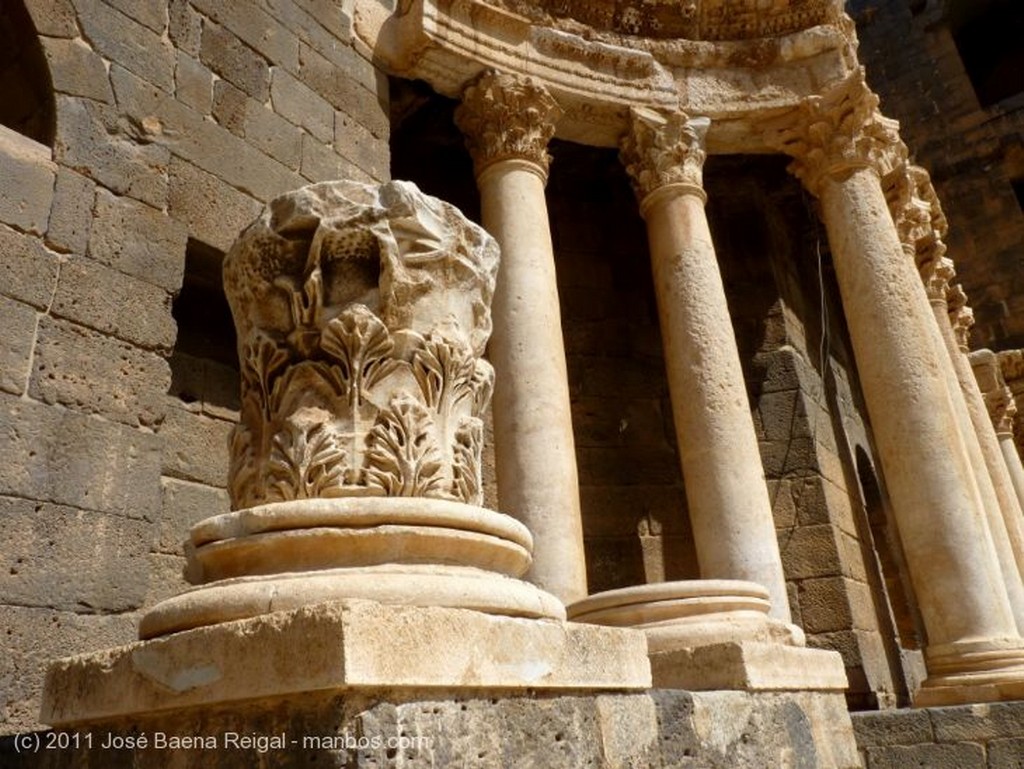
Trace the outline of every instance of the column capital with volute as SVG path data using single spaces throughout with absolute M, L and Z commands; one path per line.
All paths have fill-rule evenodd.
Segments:
M 547 150 L 548 144 L 555 132 L 555 127 L 563 112 L 549 92 L 530 78 L 502 73 L 495 70 L 487 70 L 465 88 L 461 104 L 455 111 L 455 122 L 464 135 L 477 177 L 499 161 L 520 161 L 546 182 L 551 158 Z

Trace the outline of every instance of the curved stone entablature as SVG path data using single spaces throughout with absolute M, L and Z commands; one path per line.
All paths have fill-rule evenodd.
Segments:
M 628 128 L 628 108 L 677 109 L 714 120 L 707 141 L 709 153 L 773 152 L 759 124 L 797 107 L 804 99 L 830 89 L 857 70 L 855 30 L 837 2 L 786 4 L 774 23 L 771 11 L 754 9 L 747 15 L 729 6 L 728 18 L 740 20 L 694 40 L 684 36 L 631 34 L 622 25 L 591 26 L 567 15 L 558 18 L 536 10 L 525 16 L 526 6 L 502 7 L 497 0 L 410 0 L 393 12 L 370 0 L 359 0 L 355 6 L 354 28 L 359 41 L 378 64 L 397 76 L 426 80 L 439 94 L 459 99 L 468 83 L 488 69 L 529 77 L 550 93 L 564 113 L 555 130 L 558 137 L 586 144 L 613 147 Z M 709 18 L 726 13 L 723 4 L 706 2 L 701 12 Z
M 491 329 L 489 309 L 498 263 L 498 248 L 492 238 L 448 204 L 425 195 L 408 182 L 393 182 L 377 187 L 351 181 L 316 184 L 277 198 L 235 244 L 225 260 L 224 283 L 238 331 L 242 379 L 242 408 L 231 442 L 230 494 L 233 508 L 305 498 L 370 495 L 439 497 L 478 505 L 482 498 L 480 458 L 483 429 L 482 415 L 491 394 L 493 370 L 481 356 Z
M 714 41 L 755 39 L 783 35 L 824 24 L 834 23 L 842 11 L 842 5 L 834 0 L 784 0 L 767 4 L 759 0 L 619 0 L 492 0 L 492 4 L 522 15 L 539 24 L 580 34 L 604 32 L 656 39 L 677 39 Z

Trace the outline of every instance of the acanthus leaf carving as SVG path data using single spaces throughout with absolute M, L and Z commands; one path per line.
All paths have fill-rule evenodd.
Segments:
M 710 122 L 707 118 L 691 118 L 680 112 L 666 112 L 645 108 L 630 108 L 630 129 L 620 143 L 620 157 L 632 182 L 636 194 L 641 203 L 658 189 L 671 185 L 684 185 L 703 198 L 703 165 L 706 158 L 704 142 Z
M 230 496 L 235 508 L 276 501 L 371 494 L 432 496 L 481 503 L 482 413 L 491 394 L 493 371 L 480 357 L 490 330 L 489 308 L 497 267 L 497 249 L 491 237 L 452 208 L 399 181 L 377 188 L 348 181 L 311 186 L 277 199 L 235 245 L 226 263 L 226 284 L 242 341 L 242 409 L 231 439 Z
M 368 438 L 366 480 L 370 488 L 380 488 L 387 496 L 438 496 L 443 490 L 442 459 L 433 429 L 433 420 L 428 410 L 413 397 L 403 394 L 393 397 L 387 409 L 381 410 Z
M 524 160 L 534 165 L 545 178 L 550 164 L 547 146 L 555 131 L 555 125 L 563 113 L 557 103 L 546 90 L 529 78 L 504 74 L 488 69 L 465 89 L 462 101 L 455 114 L 455 122 L 464 135 L 477 175 L 493 163 L 510 159 Z
M 883 178 L 907 161 L 908 149 L 899 136 L 899 122 L 882 115 L 878 108 L 879 100 L 867 85 L 862 67 L 843 83 L 824 94 L 808 97 L 801 105 L 796 126 L 790 125 L 780 131 L 774 141 L 780 149 L 795 158 L 788 168 L 812 194 L 819 195 L 822 181 L 827 177 L 842 179 L 857 169 L 872 168 Z

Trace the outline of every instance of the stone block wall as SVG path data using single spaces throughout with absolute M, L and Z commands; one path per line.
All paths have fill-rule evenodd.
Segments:
M 1012 185 L 1024 183 L 1024 92 L 985 108 L 980 105 L 944 13 L 944 3 L 934 1 L 911 3 L 900 0 L 849 0 L 847 9 L 857 22 L 861 61 L 866 65 L 869 84 L 880 95 L 882 111 L 900 121 L 902 135 L 917 163 L 929 170 L 949 220 L 948 255 L 953 258 L 978 320 L 972 338 L 973 346 L 1006 349 L 1024 346 L 1024 211 Z
M 1017 702 L 852 714 L 855 735 L 866 769 L 901 769 L 905 767 L 927 767 L 931 769 L 1018 769 L 1024 765 L 1024 703 Z
M 0 734 L 34 728 L 44 665 L 52 658 L 131 640 L 138 610 L 183 587 L 181 546 L 188 524 L 226 509 L 226 438 L 234 413 L 234 371 L 203 354 L 202 343 L 183 352 L 173 305 L 188 276 L 185 253 L 221 254 L 270 197 L 310 182 L 342 177 L 371 181 L 389 178 L 388 83 L 352 44 L 348 2 L 332 0 L 24 0 L 48 62 L 56 114 L 56 138 L 51 148 L 0 126 L 0 328 L 0 523 L 5 533 L 0 552 Z

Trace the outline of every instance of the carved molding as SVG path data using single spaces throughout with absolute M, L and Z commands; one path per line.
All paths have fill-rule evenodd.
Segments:
M 235 243 L 225 261 L 225 287 L 238 329 L 242 379 L 241 417 L 231 437 L 229 489 L 233 508 L 298 499 L 350 496 L 426 496 L 478 504 L 482 501 L 481 462 L 484 412 L 492 390 L 493 371 L 481 356 L 491 329 L 489 308 L 498 264 L 498 248 L 492 238 L 448 204 L 422 194 L 412 183 L 394 182 L 377 187 L 348 181 L 312 185 L 274 200 L 259 219 Z
M 555 126 L 563 112 L 548 92 L 529 78 L 507 75 L 489 69 L 465 89 L 461 103 L 455 113 L 455 122 L 464 135 L 478 177 L 489 166 L 500 161 L 513 159 L 526 161 L 538 167 L 540 175 L 546 179 L 550 162 L 547 146 L 555 132 Z
M 631 180 L 635 192 L 641 204 L 656 191 L 670 185 L 681 185 L 704 197 L 702 171 L 706 155 L 704 142 L 710 122 L 707 118 L 692 119 L 680 112 L 668 112 L 642 108 L 630 108 L 630 130 L 622 139 L 620 145 L 620 158 Z
M 655 39 L 678 39 L 712 41 L 745 40 L 783 35 L 818 25 L 834 23 L 842 13 L 842 5 L 830 0 L 783 0 L 767 4 L 759 0 L 650 0 L 642 3 L 624 3 L 608 0 L 489 0 L 490 5 L 501 7 L 527 18 L 536 23 L 572 32 L 610 33 Z
M 797 128 L 785 128 L 778 137 L 780 148 L 795 158 L 788 170 L 800 179 L 812 194 L 819 195 L 821 182 L 826 176 L 841 179 L 858 169 L 872 168 L 883 178 L 907 161 L 907 148 L 900 139 L 898 122 L 883 116 L 878 109 L 879 98 L 868 88 L 862 69 L 841 85 L 822 95 L 806 98 L 800 108 Z

